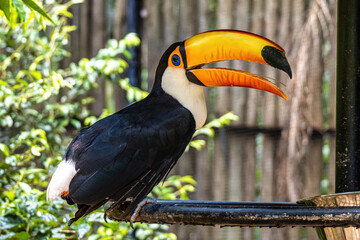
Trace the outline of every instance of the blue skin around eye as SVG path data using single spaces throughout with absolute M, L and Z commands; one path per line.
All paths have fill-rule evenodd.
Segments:
M 181 62 L 180 59 L 180 57 L 179 56 L 175 54 L 175 55 L 172 56 L 172 62 L 175 66 L 179 66 Z

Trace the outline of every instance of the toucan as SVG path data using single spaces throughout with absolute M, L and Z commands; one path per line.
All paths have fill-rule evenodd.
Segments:
M 88 128 L 82 129 L 69 145 L 63 157 L 52 177 L 47 189 L 47 199 L 51 201 L 61 197 L 66 200 L 68 204 L 77 204 L 78 209 L 74 217 L 70 219 L 69 224 L 90 213 L 109 201 L 114 201 L 107 211 L 115 206 L 120 206 L 124 209 L 122 220 L 133 214 L 139 203 L 144 200 L 154 186 L 167 176 L 185 150 L 195 131 L 203 126 L 207 117 L 207 111 L 204 93 L 204 87 L 222 86 L 233 86 L 253 88 L 270 92 L 287 99 L 283 91 L 272 82 L 261 76 L 239 70 L 220 68 L 201 68 L 206 64 L 227 60 L 242 60 L 255 62 L 272 66 L 283 71 L 292 77 L 291 68 L 285 56 L 285 51 L 277 44 L 261 36 L 246 32 L 234 30 L 214 30 L 195 35 L 183 41 L 172 44 L 163 54 L 156 70 L 153 88 L 147 97 L 105 118 L 98 121 Z

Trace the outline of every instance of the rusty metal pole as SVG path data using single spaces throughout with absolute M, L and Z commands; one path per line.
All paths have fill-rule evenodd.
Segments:
M 156 203 L 149 203 L 143 206 L 139 215 L 136 219 L 137 222 L 176 224 L 204 225 L 219 226 L 240 226 L 263 227 L 283 227 L 296 226 L 310 227 L 319 226 L 326 227 L 347 226 L 360 227 L 360 208 L 356 207 L 321 207 L 307 206 L 290 202 L 286 203 L 267 203 L 245 202 L 230 202 L 178 200 L 157 200 Z M 112 212 L 107 213 L 109 218 L 119 221 L 128 221 L 130 217 L 121 219 L 122 213 L 121 206 L 115 208 Z M 351 197 L 357 197 L 357 194 Z
M 360 38 L 360 0 L 338 0 L 337 54 L 337 79 L 336 136 L 336 193 L 347 192 L 360 191 L 360 54 L 359 50 Z

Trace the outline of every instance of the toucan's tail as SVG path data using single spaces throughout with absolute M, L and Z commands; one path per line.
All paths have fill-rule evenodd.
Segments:
M 68 227 L 69 226 L 74 222 L 78 220 L 80 218 L 87 215 L 98 208 L 104 204 L 109 200 L 106 199 L 94 205 L 79 204 L 77 205 L 78 209 L 76 213 L 75 212 L 75 217 L 70 219 L 68 223 Z

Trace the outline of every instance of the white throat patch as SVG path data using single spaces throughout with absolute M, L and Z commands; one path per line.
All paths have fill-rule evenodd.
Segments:
M 191 112 L 195 120 L 196 124 L 196 129 L 200 129 L 204 124 L 206 120 L 207 116 L 207 111 L 203 87 L 195 84 L 189 81 L 186 76 L 184 69 L 177 68 L 167 67 L 163 74 L 161 84 L 164 91 L 176 99 L 186 108 Z

